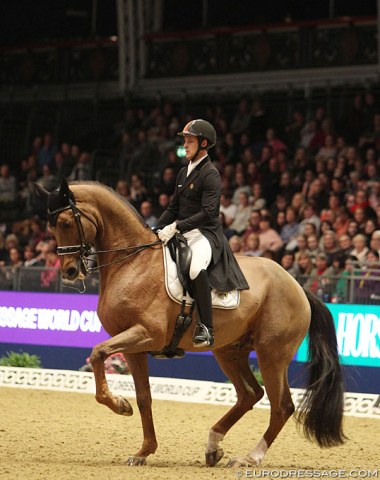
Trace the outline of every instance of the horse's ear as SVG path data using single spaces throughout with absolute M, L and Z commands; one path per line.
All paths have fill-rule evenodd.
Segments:
M 66 178 L 64 177 L 62 177 L 59 190 L 59 194 L 61 197 L 65 197 L 70 195 L 70 191 L 68 183 Z
M 43 202 L 46 207 L 47 207 L 48 201 L 50 194 L 46 189 L 37 183 L 33 182 L 33 185 L 37 193 Z

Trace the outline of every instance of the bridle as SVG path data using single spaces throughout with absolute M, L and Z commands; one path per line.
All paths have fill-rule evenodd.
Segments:
M 107 250 L 94 250 L 90 244 L 86 239 L 81 217 L 82 216 L 89 220 L 97 230 L 97 224 L 88 215 L 78 208 L 75 202 L 71 197 L 68 205 L 57 209 L 53 211 L 48 210 L 48 219 L 49 223 L 52 227 L 56 226 L 58 217 L 63 211 L 70 210 L 72 211 L 79 236 L 80 241 L 80 245 L 58 246 L 57 249 L 57 253 L 59 256 L 79 254 L 80 261 L 86 273 L 92 273 L 101 269 L 102 268 L 121 262 L 145 249 L 150 248 L 157 245 L 162 244 L 160 240 L 148 243 Z M 128 251 L 133 250 L 132 252 L 120 258 L 106 264 L 98 265 L 93 267 L 89 266 L 89 257 L 95 256 L 99 253 L 118 252 Z

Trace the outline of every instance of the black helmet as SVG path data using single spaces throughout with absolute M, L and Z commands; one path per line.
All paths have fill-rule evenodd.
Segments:
M 200 139 L 200 143 L 205 138 L 208 142 L 207 149 L 212 148 L 216 143 L 216 132 L 213 126 L 208 122 L 202 119 L 197 119 L 191 121 L 187 123 L 182 132 L 179 132 L 178 135 L 183 136 L 192 135 L 196 136 Z

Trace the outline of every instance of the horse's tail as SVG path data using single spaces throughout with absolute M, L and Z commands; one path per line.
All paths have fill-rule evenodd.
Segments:
M 303 425 L 305 436 L 310 440 L 315 439 L 321 447 L 329 447 L 342 444 L 345 439 L 342 428 L 344 401 L 344 390 L 342 374 L 338 355 L 336 334 L 332 314 L 323 302 L 311 292 L 304 290 L 311 307 L 311 322 L 309 330 L 309 367 L 310 373 L 309 384 L 297 414 L 297 418 Z

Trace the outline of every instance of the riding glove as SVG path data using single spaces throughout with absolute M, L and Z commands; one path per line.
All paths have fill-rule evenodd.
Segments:
M 165 247 L 169 241 L 175 234 L 179 232 L 179 231 L 175 222 L 169 225 L 168 225 L 161 230 L 157 232 L 159 239 L 164 243 Z

